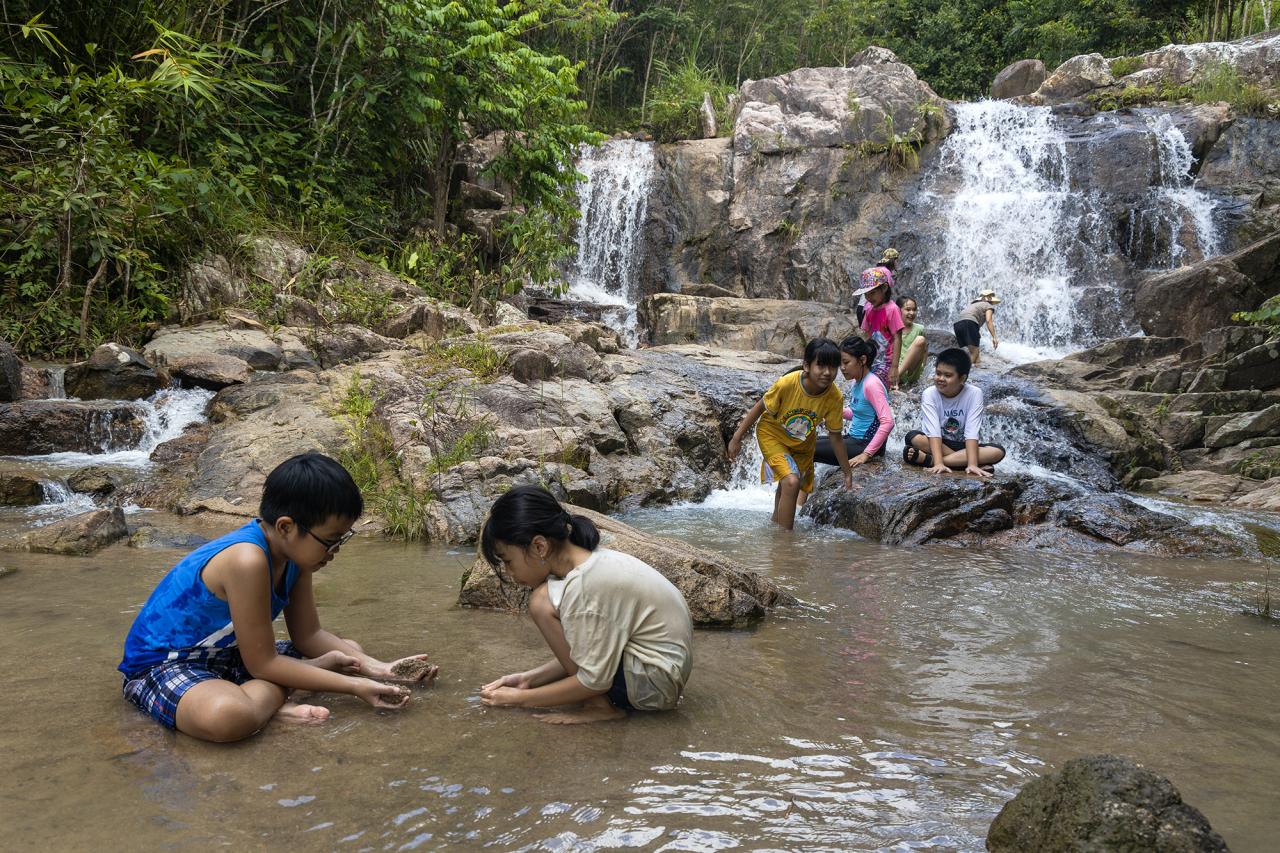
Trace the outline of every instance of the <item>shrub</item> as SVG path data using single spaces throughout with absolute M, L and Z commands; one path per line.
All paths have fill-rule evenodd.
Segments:
M 647 105 L 648 116 L 656 139 L 663 142 L 701 137 L 701 112 L 704 96 L 710 94 L 720 132 L 727 132 L 727 97 L 734 89 L 718 81 L 711 70 L 698 65 L 692 58 L 674 67 L 656 63 L 661 82 L 655 87 Z

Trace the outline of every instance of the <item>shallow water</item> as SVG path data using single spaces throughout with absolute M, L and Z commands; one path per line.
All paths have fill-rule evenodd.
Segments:
M 167 733 L 123 701 L 114 669 L 132 615 L 181 550 L 113 547 L 87 559 L 0 553 L 0 563 L 19 570 L 0 579 L 4 673 L 11 686 L 0 698 L 0 745 L 8 759 L 0 790 L 9 848 L 101 849 L 237 845 L 349 850 L 468 848 L 523 849 L 981 849 L 987 826 L 1005 800 L 1029 779 L 1078 755 L 1122 753 L 1169 777 L 1237 851 L 1272 850 L 1280 822 L 1273 797 L 1280 784 L 1280 738 L 1273 713 L 1280 695 L 1280 630 L 1239 613 L 1264 573 L 1257 563 L 1090 558 L 952 548 L 888 549 L 845 535 L 802 526 L 794 536 L 771 530 L 761 511 L 730 507 L 652 510 L 628 516 L 636 525 L 713 547 L 784 579 L 808 605 L 770 619 L 753 631 L 696 633 L 694 675 L 679 711 L 565 730 L 538 723 L 527 712 L 483 708 L 476 699 L 478 684 L 545 659 L 535 628 L 521 616 L 457 609 L 452 604 L 470 550 L 400 545 L 358 536 L 316 580 L 322 622 L 387 657 L 427 650 L 442 667 L 442 679 L 400 712 L 378 712 L 349 697 L 321 698 L 334 715 L 321 727 L 274 725 L 246 743 L 218 747 Z M 214 536 L 222 530 L 144 512 L 131 518 Z

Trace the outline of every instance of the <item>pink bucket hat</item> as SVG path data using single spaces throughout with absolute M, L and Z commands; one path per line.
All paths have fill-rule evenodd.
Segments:
M 893 274 L 885 267 L 871 267 L 861 272 L 859 285 L 852 294 L 855 298 L 882 286 L 893 287 Z

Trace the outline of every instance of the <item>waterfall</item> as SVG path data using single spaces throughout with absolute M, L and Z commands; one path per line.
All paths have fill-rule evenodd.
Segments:
M 1150 132 L 1153 185 L 1137 200 L 1099 190 L 1089 191 L 1073 185 L 1068 136 L 1048 107 L 1026 107 L 998 100 L 954 105 L 955 127 L 942 146 L 931 198 L 945 209 L 945 231 L 937 267 L 920 275 L 921 292 L 937 325 L 944 325 L 983 288 L 995 289 L 1003 300 L 995 315 L 1001 356 L 1014 361 L 1062 355 L 1112 336 L 1136 332 L 1136 325 L 1128 316 L 1129 293 L 1118 284 L 1122 267 L 1166 268 L 1220 252 L 1211 199 L 1193 186 L 1191 148 L 1168 114 L 1141 117 Z M 1126 222 L 1128 245 L 1117 244 L 1116 221 Z M 1105 152 L 1086 149 L 1085 156 L 1105 156 Z
M 576 167 L 586 176 L 578 192 L 580 217 L 577 230 L 577 253 L 567 275 L 569 298 L 614 308 L 606 313 L 606 320 L 622 334 L 629 345 L 635 346 L 637 338 L 636 306 L 639 295 L 638 274 L 642 250 L 641 233 L 646 220 L 648 197 L 654 171 L 654 149 L 652 143 L 623 140 L 611 140 L 598 147 L 585 147 Z
M 48 390 L 47 399 L 66 399 L 65 386 L 65 372 L 66 368 L 63 366 L 55 366 L 48 369 Z
M 1155 138 L 1159 185 L 1149 191 L 1143 204 L 1133 212 L 1129 227 L 1129 254 L 1136 257 L 1143 246 L 1153 268 L 1169 268 L 1221 253 L 1220 240 L 1213 218 L 1215 203 L 1211 197 L 1194 186 L 1194 157 L 1189 143 L 1166 112 L 1153 117 L 1150 113 L 1143 113 L 1143 118 Z M 1188 257 L 1186 243 L 1194 239 L 1199 257 Z

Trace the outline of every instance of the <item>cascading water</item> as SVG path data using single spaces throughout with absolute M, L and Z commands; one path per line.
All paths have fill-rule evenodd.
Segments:
M 1166 112 L 1155 116 L 1143 112 L 1143 117 L 1154 137 L 1158 158 L 1159 186 L 1152 188 L 1141 206 L 1132 212 L 1129 229 L 1129 254 L 1136 257 L 1143 246 L 1153 268 L 1170 268 L 1221 253 L 1220 239 L 1213 217 L 1215 203 L 1211 197 L 1194 186 L 1194 156 L 1189 143 Z M 1199 256 L 1189 258 L 1186 243 L 1195 241 Z
M 567 276 L 570 298 L 614 308 L 605 314 L 607 321 L 623 335 L 629 345 L 634 346 L 637 339 L 636 306 L 639 294 L 638 275 L 642 249 L 641 234 L 646 218 L 648 198 L 654 170 L 654 151 L 652 143 L 624 140 L 611 140 L 598 147 L 585 148 L 576 166 L 586 177 L 578 192 L 580 216 L 577 232 L 577 254 Z
M 1203 258 L 1220 251 L 1210 198 L 1193 187 L 1191 147 L 1168 115 L 1143 117 L 1150 131 L 1155 182 L 1141 198 L 1128 201 L 1097 191 L 1084 191 L 1073 182 L 1069 138 L 1048 107 L 1025 107 L 999 100 L 954 105 L 955 126 L 941 148 L 934 185 L 955 183 L 955 191 L 935 189 L 933 197 L 946 207 L 946 229 L 935 268 L 923 271 L 916 282 L 935 324 L 944 325 L 983 288 L 997 289 L 1003 301 L 995 316 L 1001 344 L 998 355 L 1015 362 L 1061 354 L 1137 328 L 1125 315 L 1128 293 L 1114 284 L 1118 264 L 1164 269 L 1191 260 L 1189 245 Z M 1129 246 L 1116 245 L 1111 208 L 1128 205 Z M 1086 149 L 1086 156 L 1099 157 L 1103 152 Z

